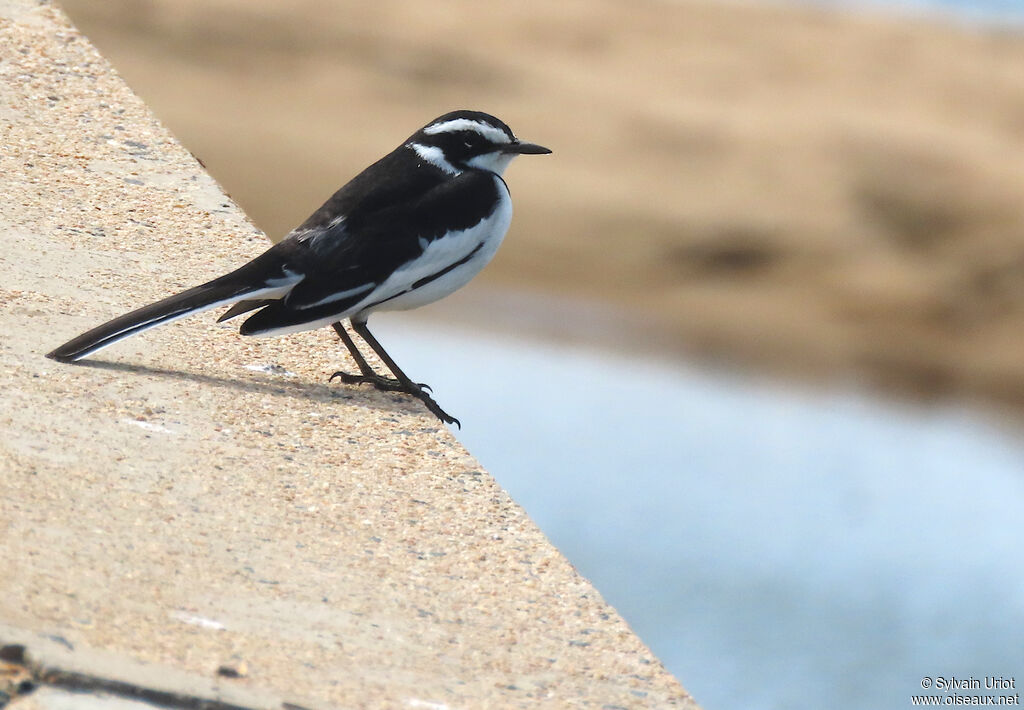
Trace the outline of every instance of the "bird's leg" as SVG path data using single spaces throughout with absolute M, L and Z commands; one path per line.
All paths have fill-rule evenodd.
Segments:
M 332 326 L 351 355 L 362 375 L 355 375 L 339 371 L 332 374 L 329 381 L 339 377 L 345 384 L 355 384 L 366 383 L 373 384 L 376 388 L 386 391 L 405 391 L 400 382 L 396 379 L 383 377 L 377 374 L 362 355 L 341 322 L 332 323 Z
M 431 412 L 443 422 L 453 424 L 461 429 L 460 421 L 446 413 L 425 390 L 426 386 L 412 382 L 398 366 L 367 328 L 366 322 L 351 321 L 353 328 L 360 336 L 375 352 L 392 372 L 403 387 L 402 391 L 419 398 Z
M 356 375 L 340 371 L 333 373 L 329 379 L 331 381 L 336 378 L 347 384 L 359 384 L 366 383 L 371 384 L 379 390 L 404 392 L 408 389 L 398 379 L 384 377 L 377 374 L 362 355 L 340 321 L 331 325 L 335 330 L 353 358 L 361 374 Z M 430 390 L 429 386 L 421 384 L 420 386 Z

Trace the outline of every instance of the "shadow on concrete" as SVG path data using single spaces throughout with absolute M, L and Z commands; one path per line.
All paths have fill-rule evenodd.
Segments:
M 351 385 L 327 383 L 329 375 L 325 375 L 323 383 L 286 379 L 280 376 L 276 379 L 238 379 L 145 365 L 98 360 L 74 362 L 73 366 L 152 376 L 231 389 L 239 391 L 259 393 L 283 397 L 299 397 L 321 401 L 347 401 L 378 410 L 403 413 L 418 412 L 422 405 L 413 397 L 399 393 L 382 392 L 367 385 Z M 253 371 L 251 377 L 275 377 L 271 374 Z M 438 430 L 443 428 L 439 422 Z

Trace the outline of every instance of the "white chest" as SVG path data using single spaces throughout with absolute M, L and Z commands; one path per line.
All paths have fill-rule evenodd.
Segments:
M 427 243 L 421 256 L 394 272 L 365 299 L 364 303 L 377 305 L 355 308 L 361 314 L 367 314 L 376 310 L 405 310 L 419 307 L 436 301 L 463 287 L 489 263 L 496 253 L 509 227 L 512 216 L 511 198 L 503 179 L 494 175 L 500 198 L 497 207 L 489 216 L 470 228 L 453 232 Z

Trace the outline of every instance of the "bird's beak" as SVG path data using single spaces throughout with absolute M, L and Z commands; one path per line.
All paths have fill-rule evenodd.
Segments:
M 516 142 L 503 147 L 500 151 L 507 154 L 549 154 L 553 152 L 550 149 L 536 144 L 523 142 Z

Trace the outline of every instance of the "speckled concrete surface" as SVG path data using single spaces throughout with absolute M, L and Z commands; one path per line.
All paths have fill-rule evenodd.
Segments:
M 269 340 L 243 339 L 206 313 L 116 345 L 80 367 L 46 361 L 42 353 L 105 319 L 216 275 L 262 251 L 267 242 L 53 5 L 27 0 L 0 0 L 0 333 L 4 386 L 0 392 L 0 621 L 29 633 L 56 635 L 73 645 L 212 679 L 220 666 L 244 664 L 244 675 L 224 682 L 321 707 L 694 707 L 688 696 L 585 579 L 581 579 L 508 496 L 435 419 L 404 397 L 327 384 L 329 373 L 349 365 L 329 330 Z

